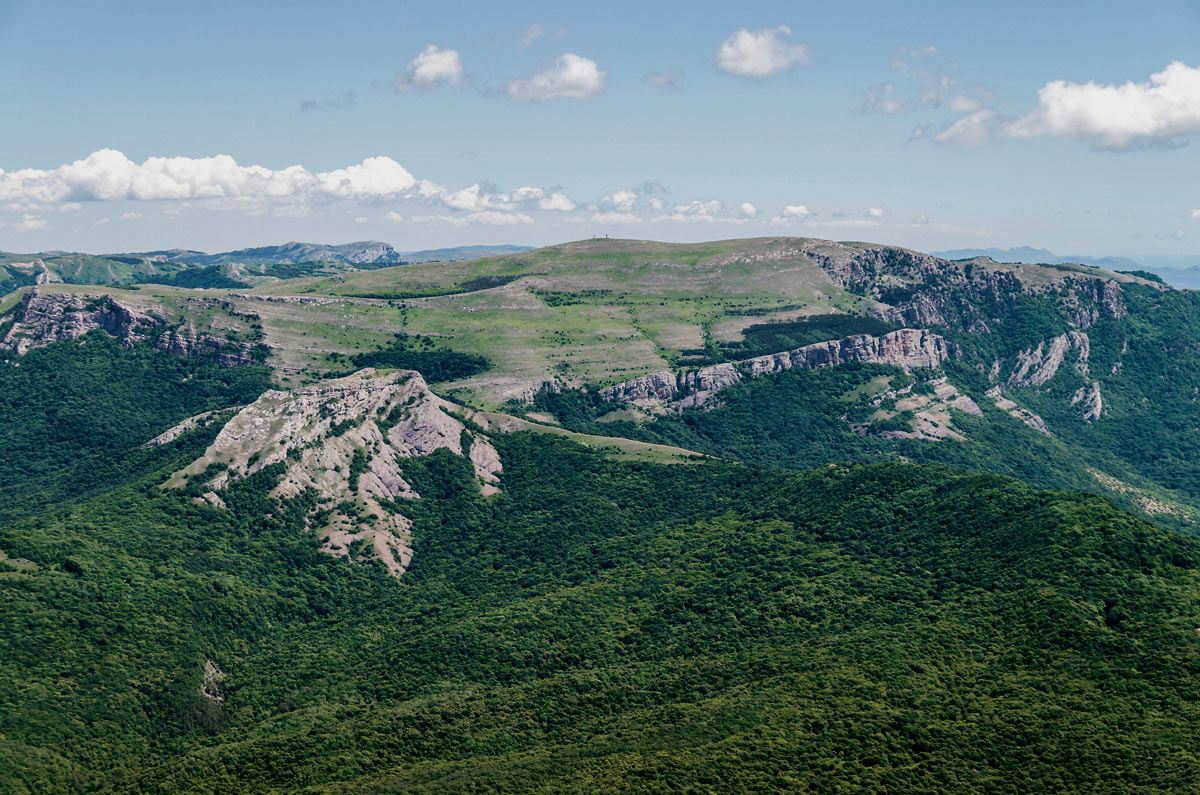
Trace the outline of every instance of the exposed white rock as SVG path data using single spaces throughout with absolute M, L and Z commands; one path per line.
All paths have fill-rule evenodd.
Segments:
M 1075 367 L 1080 374 L 1086 376 L 1088 372 L 1088 360 L 1090 352 L 1090 341 L 1086 333 L 1073 330 L 1055 337 L 1047 343 L 1039 343 L 1036 347 L 1023 351 L 1017 355 L 1017 367 L 1008 380 L 1009 386 L 1041 386 L 1055 376 L 1069 351 L 1078 350 L 1078 356 Z
M 959 392 L 955 386 L 949 383 L 946 379 L 942 378 L 934 382 L 936 395 L 949 406 L 981 418 L 984 414 L 977 403 L 970 397 Z
M 952 440 L 961 441 L 966 438 L 961 431 L 954 426 L 952 408 L 978 416 L 983 413 L 971 398 L 961 393 L 944 377 L 927 382 L 933 387 L 933 395 L 924 390 L 916 391 L 913 384 L 897 389 L 888 389 L 878 394 L 869 401 L 876 411 L 867 422 L 850 422 L 851 428 L 861 435 L 871 435 L 887 439 L 919 439 L 933 441 Z M 901 412 L 911 412 L 913 416 L 908 430 L 892 429 L 884 431 L 871 430 L 875 421 L 891 419 Z M 843 415 L 842 419 L 849 421 L 847 416 Z
M 26 293 L 14 312 L 14 322 L 0 341 L 0 350 L 9 350 L 21 355 L 33 349 L 61 341 L 75 339 L 95 330 L 101 330 L 118 339 L 126 346 L 154 337 L 157 349 L 180 356 L 205 356 L 228 366 L 254 362 L 254 345 L 200 330 L 190 321 L 174 327 L 158 314 L 117 300 L 105 294 L 44 293 L 35 288 Z
M 986 394 L 993 399 L 997 407 L 1005 411 L 1015 418 L 1020 420 L 1030 427 L 1048 436 L 1052 435 L 1042 418 L 1038 415 L 1020 406 L 1010 399 L 1003 396 L 1000 386 L 995 386 L 988 390 Z
M 418 372 L 401 370 L 382 376 L 368 368 L 351 376 L 291 391 L 269 391 L 231 418 L 206 452 L 167 483 L 179 487 L 217 463 L 227 468 L 204 484 L 213 495 L 230 483 L 283 461 L 286 471 L 272 495 L 289 499 L 312 489 L 331 514 L 317 530 L 326 552 L 337 557 L 374 558 L 382 561 L 393 576 L 400 576 L 411 562 L 411 521 L 394 510 L 393 502 L 418 496 L 403 476 L 400 461 L 444 448 L 463 456 L 465 425 L 452 414 L 463 410 L 432 393 Z M 469 457 L 482 492 L 495 493 L 502 462 L 488 439 L 476 435 L 470 440 Z
M 212 660 L 206 659 L 202 682 L 200 690 L 202 696 L 214 704 L 219 705 L 225 701 L 223 683 L 226 674 L 218 668 Z
M 205 412 L 186 419 L 178 424 L 142 444 L 142 448 L 147 448 L 161 446 L 174 441 L 187 432 L 206 425 L 219 415 L 226 414 L 243 408 L 238 406 Z
M 1072 396 L 1071 405 L 1082 404 L 1083 416 L 1089 423 L 1099 419 L 1103 410 L 1103 402 L 1099 382 L 1093 382 L 1088 386 L 1079 388 Z
M 855 335 L 839 340 L 808 345 L 794 350 L 730 363 L 723 363 L 679 375 L 666 371 L 654 373 L 603 389 L 599 393 L 604 400 L 628 402 L 643 406 L 668 403 L 677 408 L 706 405 L 714 394 L 743 378 L 743 373 L 752 376 L 792 369 L 811 369 L 851 362 L 864 362 L 895 365 L 905 370 L 916 368 L 935 369 L 954 354 L 952 345 L 940 335 L 921 329 L 903 329 L 878 336 Z
M 615 400 L 640 404 L 650 402 L 665 402 L 673 399 L 680 393 L 676 375 L 669 371 L 661 371 L 636 378 L 601 390 L 600 394 L 603 399 L 611 401 Z

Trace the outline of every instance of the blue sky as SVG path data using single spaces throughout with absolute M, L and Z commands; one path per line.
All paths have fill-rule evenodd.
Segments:
M 845 2 L 518 4 L 471 2 L 0 2 L 0 137 L 0 249 L 114 251 L 179 246 L 212 250 L 296 239 L 329 242 L 380 238 L 402 249 L 473 243 L 548 243 L 600 234 L 673 240 L 788 234 L 896 243 L 923 249 L 1032 245 L 1062 253 L 1127 255 L 1153 264 L 1200 263 L 1200 189 L 1200 6 L 1190 2 Z

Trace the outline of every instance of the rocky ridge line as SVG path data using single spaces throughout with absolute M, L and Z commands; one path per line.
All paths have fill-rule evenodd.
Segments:
M 793 369 L 811 369 L 851 362 L 876 363 L 898 366 L 907 371 L 913 368 L 935 369 L 956 353 L 955 347 L 942 336 L 923 329 L 903 329 L 878 336 L 855 335 L 839 340 L 812 344 L 786 352 L 761 356 L 730 363 L 723 363 L 676 375 L 670 371 L 657 372 L 602 389 L 599 394 L 603 399 L 645 405 L 669 404 L 676 408 L 705 405 L 720 390 L 747 377 Z
M 194 487 L 212 506 L 224 507 L 219 492 L 230 484 L 275 464 L 284 464 L 284 474 L 271 495 L 279 499 L 294 498 L 312 489 L 319 503 L 306 520 L 320 538 L 323 551 L 335 557 L 381 561 L 392 576 L 400 576 L 412 561 L 411 521 L 395 509 L 396 502 L 419 497 L 402 475 L 401 461 L 443 449 L 469 457 L 481 491 L 486 495 L 496 492 L 501 463 L 496 450 L 485 437 L 472 435 L 456 414 L 467 411 L 433 394 L 419 373 L 401 369 L 382 376 L 369 367 L 350 376 L 290 391 L 269 390 L 227 422 L 205 454 L 168 480 L 168 487 Z
M 1069 352 L 1078 351 L 1074 369 L 1082 377 L 1089 378 L 1090 340 L 1086 332 L 1071 330 L 1018 353 L 1013 371 L 1003 385 L 997 384 L 987 393 L 1000 403 L 1000 396 L 1005 388 L 1042 387 L 1058 374 Z M 1103 412 L 1103 401 L 1099 381 L 1092 380 L 1089 384 L 1076 390 L 1070 400 L 1070 406 L 1081 405 L 1082 415 L 1086 421 L 1091 422 L 1099 419 Z M 1045 432 L 1045 426 L 1041 419 L 1030 412 L 1024 412 L 1036 420 L 1036 424 L 1023 416 L 1013 415 Z M 998 360 L 993 363 L 988 378 L 995 383 L 999 378 L 1001 365 Z M 1000 407 L 1013 413 L 1011 408 L 1006 405 Z M 1003 398 L 1003 402 L 1015 404 L 1007 398 Z
M 248 364 L 258 360 L 258 345 L 234 340 L 199 330 L 192 320 L 174 326 L 158 315 L 124 304 L 105 294 L 44 293 L 32 288 L 24 296 L 14 311 L 12 324 L 0 340 L 0 349 L 22 355 L 30 350 L 61 341 L 75 339 L 95 330 L 101 330 L 118 339 L 128 348 L 137 342 L 153 340 L 155 348 L 174 355 L 206 357 L 226 366 Z

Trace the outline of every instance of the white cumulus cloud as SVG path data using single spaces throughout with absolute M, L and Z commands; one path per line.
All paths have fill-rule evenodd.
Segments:
M 720 70 L 742 77 L 762 78 L 809 62 L 810 58 L 807 45 L 790 42 L 791 31 L 786 25 L 775 28 L 765 28 L 753 31 L 744 28 L 734 32 L 720 45 L 717 55 L 717 65 Z
M 560 192 L 554 192 L 544 198 L 540 198 L 538 202 L 539 209 L 550 211 L 570 212 L 576 209 L 576 204 L 567 196 Z
M 608 72 L 599 69 L 596 61 L 571 53 L 565 53 L 557 59 L 551 67 L 523 78 L 509 80 L 505 89 L 506 93 L 513 98 L 537 102 L 558 98 L 586 99 L 594 96 L 604 90 Z
M 769 223 L 776 225 L 781 224 L 790 224 L 798 222 L 802 222 L 813 215 L 812 211 L 805 205 L 788 205 L 783 208 L 779 214 L 771 218 Z
M 1163 71 L 1152 74 L 1148 82 L 1127 82 L 1120 85 L 1099 84 L 1093 81 L 1083 84 L 1059 80 L 1048 83 L 1038 91 L 1038 104 L 1033 110 L 1007 124 L 1004 131 L 1009 137 L 1023 139 L 1044 136 L 1091 141 L 1098 149 L 1123 150 L 1144 143 L 1169 143 L 1200 133 L 1200 70 L 1177 61 L 1168 65 Z
M 1195 219 L 1200 219 L 1200 209 L 1193 209 L 1190 213 L 1190 218 Z
M 612 208 L 618 211 L 627 212 L 632 209 L 638 197 L 634 191 L 626 190 L 618 190 L 601 197 L 600 202 L 601 205 Z
M 322 202 L 378 203 L 404 201 L 426 206 L 438 205 L 452 211 L 463 224 L 509 225 L 533 223 L 527 211 L 569 212 L 577 207 L 566 193 L 528 185 L 504 191 L 480 182 L 460 189 L 447 188 L 429 180 L 419 180 L 391 157 L 370 157 L 353 166 L 314 173 L 297 164 L 276 170 L 256 165 L 242 166 L 227 154 L 204 158 L 152 157 L 139 164 L 115 150 L 100 150 L 81 160 L 51 169 L 0 170 L 0 207 L 27 214 L 22 231 L 37 229 L 37 223 L 25 223 L 51 210 L 77 211 L 85 201 L 166 201 L 165 212 L 178 213 L 186 202 L 197 202 L 211 208 L 239 209 L 252 214 L 272 213 L 277 217 L 308 213 L 310 204 Z M 384 220 L 401 223 L 406 218 L 394 210 L 383 216 Z M 637 198 L 633 192 L 616 192 L 617 198 Z M 122 218 L 141 218 L 141 213 L 126 213 Z M 420 215 L 429 222 L 434 216 Z
M 745 219 L 737 218 L 721 217 L 722 205 L 719 200 L 693 200 L 687 203 L 675 205 L 673 213 L 656 217 L 653 221 L 658 222 L 672 221 L 690 223 L 709 223 L 717 221 L 740 222 Z
M 751 202 L 743 202 L 740 206 L 740 210 L 743 215 L 748 218 L 753 218 L 757 216 L 758 212 L 757 208 Z
M 418 89 L 428 89 L 447 84 L 456 84 L 461 80 L 463 69 L 458 51 L 446 48 L 442 48 L 430 43 L 425 49 L 411 60 L 403 72 L 397 73 L 394 83 L 397 90 Z
M 368 158 L 358 165 L 326 172 L 312 173 L 298 165 L 275 170 L 255 165 L 243 166 L 227 155 L 199 158 L 177 157 L 150 157 L 140 164 L 132 161 L 119 151 L 104 148 L 84 158 L 52 169 L 22 169 L 10 172 L 0 171 L 0 200 L 51 202 L 129 200 L 238 199 L 286 199 L 308 197 L 367 199 L 398 195 L 412 187 L 416 180 L 398 162 L 386 157 Z
M 872 207 L 867 209 L 867 214 L 869 217 L 876 218 L 884 217 L 888 215 L 887 211 L 882 208 Z
M 49 228 L 48 222 L 43 218 L 28 214 L 24 214 L 21 220 L 12 224 L 12 228 L 18 232 L 43 231 Z
M 322 191 L 331 196 L 342 198 L 364 198 L 389 196 L 406 190 L 412 186 L 415 181 L 412 175 L 398 163 L 390 158 L 380 156 L 366 159 L 360 164 L 315 175 Z

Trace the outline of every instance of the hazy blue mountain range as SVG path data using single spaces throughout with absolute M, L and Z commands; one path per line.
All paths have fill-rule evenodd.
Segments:
M 949 259 L 965 259 L 982 256 L 986 256 L 998 262 L 1010 262 L 1032 264 L 1078 264 L 1114 270 L 1124 270 L 1144 268 L 1141 264 L 1131 259 L 1123 257 L 1091 257 L 1079 255 L 1060 256 L 1048 250 L 1026 246 L 1006 248 L 970 248 L 929 252 L 934 256 Z
M 1142 268 L 1158 275 L 1171 285 L 1181 289 L 1200 289 L 1200 266 L 1193 266 L 1188 268 L 1179 268 L 1159 267 L 1155 268 L 1147 267 Z
M 515 253 L 529 248 L 509 245 L 493 246 L 470 246 L 414 251 L 397 251 L 392 245 L 378 241 L 362 241 L 336 245 L 304 243 L 292 241 L 285 244 L 250 248 L 210 254 L 198 251 L 178 249 L 122 254 L 116 256 L 201 266 L 208 266 L 229 263 L 254 264 L 295 264 L 320 261 L 333 261 L 351 264 L 402 264 L 407 262 L 454 261 L 489 256 Z
M 191 288 L 228 288 L 253 285 L 265 280 L 293 278 L 309 275 L 329 275 L 355 270 L 425 262 L 453 262 L 489 256 L 511 255 L 529 249 L 521 246 L 466 246 L 405 252 L 379 241 L 362 241 L 337 245 L 293 242 L 283 244 L 212 253 L 179 248 L 101 255 L 57 250 L 33 253 L 0 252 L 0 294 L 31 285 L 49 283 L 122 285 L 151 282 Z
M 530 250 L 529 246 L 505 245 L 497 245 L 491 246 L 478 245 L 400 252 L 405 262 L 418 263 L 436 261 L 453 262 L 493 256 L 498 256 L 518 253 Z

